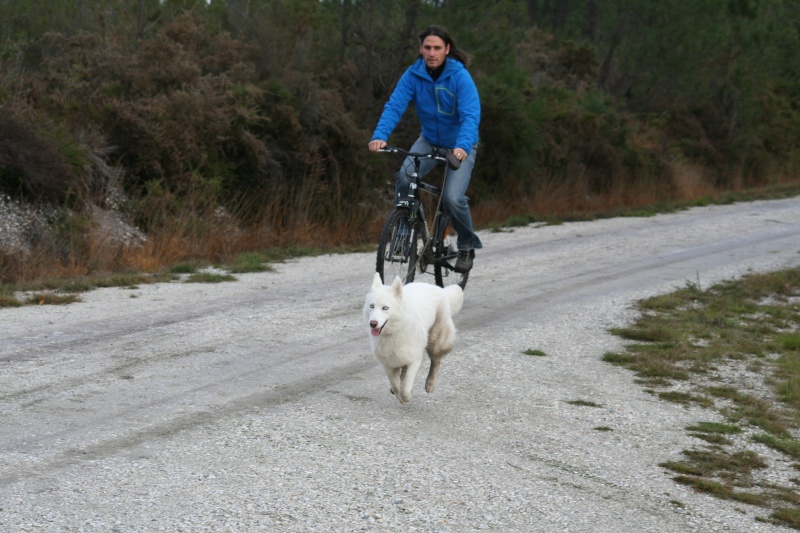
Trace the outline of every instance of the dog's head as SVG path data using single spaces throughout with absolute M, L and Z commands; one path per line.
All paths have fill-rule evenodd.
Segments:
M 389 323 L 393 314 L 397 316 L 402 299 L 403 286 L 402 281 L 399 277 L 396 277 L 391 286 L 385 286 L 381 280 L 380 274 L 376 273 L 373 279 L 373 283 L 371 289 L 367 294 L 363 310 L 364 317 L 370 330 L 370 334 L 374 337 L 380 336 L 384 329 Z

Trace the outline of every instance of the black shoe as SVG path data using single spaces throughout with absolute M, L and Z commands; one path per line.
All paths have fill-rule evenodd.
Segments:
M 457 273 L 465 273 L 470 271 L 473 265 L 473 260 L 475 256 L 474 248 L 473 250 L 465 250 L 459 251 L 459 255 L 454 267 L 454 271 Z

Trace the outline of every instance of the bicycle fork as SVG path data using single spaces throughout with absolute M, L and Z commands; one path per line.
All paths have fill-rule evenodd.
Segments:
M 396 262 L 404 263 L 409 259 L 411 247 L 415 245 L 415 237 L 413 229 L 416 225 L 416 221 L 418 214 L 418 209 L 421 209 L 417 195 L 418 170 L 416 170 L 408 177 L 410 178 L 407 190 L 398 190 L 395 207 L 408 209 L 410 216 L 406 219 L 401 219 L 398 225 L 397 232 L 394 236 L 389 259 Z

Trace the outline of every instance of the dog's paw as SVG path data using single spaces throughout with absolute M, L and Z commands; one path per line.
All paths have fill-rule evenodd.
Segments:
M 430 393 L 434 391 L 436 383 L 436 379 L 435 376 L 430 376 L 426 379 L 425 388 L 426 393 Z

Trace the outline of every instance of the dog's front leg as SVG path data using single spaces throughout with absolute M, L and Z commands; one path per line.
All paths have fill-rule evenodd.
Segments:
M 421 365 L 421 361 L 416 361 L 411 363 L 410 363 L 405 367 L 405 371 L 402 380 L 402 389 L 400 394 L 398 397 L 401 403 L 407 403 L 411 398 L 412 390 L 416 375 Z
M 399 395 L 401 390 L 402 378 L 401 371 L 405 369 L 405 367 L 401 368 L 394 368 L 387 365 L 383 365 L 386 374 L 389 380 L 390 384 L 390 392 L 399 398 L 401 397 Z

